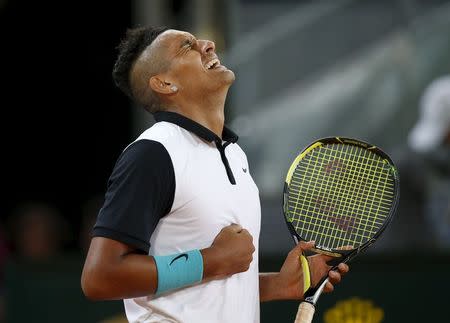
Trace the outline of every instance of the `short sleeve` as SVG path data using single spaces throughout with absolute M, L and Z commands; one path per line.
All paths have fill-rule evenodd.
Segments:
M 170 212 L 174 198 L 175 188 L 175 178 L 172 161 L 166 149 L 161 143 L 150 140 L 139 140 L 130 145 L 120 156 L 109 179 L 104 204 L 99 213 L 93 231 L 93 236 L 100 236 L 119 241 L 148 253 L 150 245 L 150 238 L 158 223 L 159 219 Z

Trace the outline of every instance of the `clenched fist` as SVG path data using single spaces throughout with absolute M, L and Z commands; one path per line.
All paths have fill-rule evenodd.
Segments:
M 223 228 L 215 238 L 211 246 L 208 248 L 201 250 L 204 262 L 204 277 L 215 279 L 223 278 L 236 273 L 247 271 L 253 258 L 253 253 L 255 250 L 253 243 L 253 238 L 247 230 L 236 224 L 232 224 Z

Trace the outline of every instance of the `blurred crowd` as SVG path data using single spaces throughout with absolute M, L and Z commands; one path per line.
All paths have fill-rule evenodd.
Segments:
M 89 246 L 91 229 L 95 221 L 98 212 L 102 205 L 103 201 L 101 197 L 96 197 L 89 200 L 82 206 L 81 223 L 79 230 L 75 230 L 69 226 L 68 221 L 55 206 L 47 203 L 39 202 L 27 202 L 17 207 L 0 230 L 0 263 L 4 264 L 8 258 L 13 260 L 22 261 L 38 262 L 45 261 L 56 258 L 66 252 L 73 253 L 73 245 L 76 244 L 78 249 L 81 253 L 85 253 Z
M 48 263 L 69 256 L 79 257 L 80 261 L 87 252 L 91 238 L 90 233 L 96 219 L 97 214 L 103 203 L 103 198 L 96 196 L 85 202 L 81 209 L 81 223 L 78 229 L 71 227 L 68 221 L 56 206 L 42 202 L 26 202 L 16 207 L 6 221 L 0 224 L 0 323 L 5 321 L 5 270 L 8 262 L 32 264 Z

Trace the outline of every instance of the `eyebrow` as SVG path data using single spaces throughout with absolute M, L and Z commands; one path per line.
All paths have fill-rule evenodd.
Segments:
M 186 36 L 189 38 L 185 38 L 181 43 L 180 48 L 182 48 L 186 45 L 193 43 L 195 40 L 196 39 L 192 36 Z

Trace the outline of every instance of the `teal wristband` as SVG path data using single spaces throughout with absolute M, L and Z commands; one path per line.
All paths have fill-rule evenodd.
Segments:
M 203 259 L 199 250 L 191 250 L 191 251 L 165 256 L 154 256 L 158 275 L 158 285 L 156 294 L 194 284 L 201 281 L 203 277 Z

